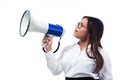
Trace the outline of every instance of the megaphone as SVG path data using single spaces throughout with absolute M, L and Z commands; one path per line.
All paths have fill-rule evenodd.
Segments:
M 61 40 L 61 38 L 64 34 L 65 30 L 61 25 L 48 23 L 42 22 L 36 20 L 36 22 L 31 16 L 31 14 L 29 10 L 25 10 L 25 11 L 22 16 L 20 23 L 20 27 L 19 30 L 20 36 L 23 37 L 29 32 L 38 32 L 43 33 L 47 35 L 50 35 L 60 37 Z M 59 49 L 60 43 L 60 39 L 58 42 L 58 46 L 56 50 L 55 49 L 54 53 Z M 45 48 L 44 50 L 45 45 L 47 45 L 46 43 L 43 48 L 44 53 L 45 52 Z
M 65 29 L 63 29 L 63 27 L 61 25 L 48 23 L 37 21 L 36 21 L 32 18 L 29 10 L 27 10 L 23 13 L 20 24 L 20 30 L 19 28 L 20 34 L 20 36 L 24 37 L 27 33 L 28 32 L 38 32 L 46 34 L 55 36 L 60 37 L 62 37 L 65 31 Z

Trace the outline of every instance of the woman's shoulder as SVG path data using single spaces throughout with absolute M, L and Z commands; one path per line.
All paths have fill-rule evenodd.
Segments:
M 75 43 L 71 43 L 73 44 L 70 44 L 64 47 L 60 54 L 59 59 L 63 57 L 63 55 L 65 55 L 68 50 L 69 50 L 77 44 Z
M 110 58 L 109 53 L 103 48 L 99 48 L 100 54 L 101 54 L 103 58 Z
M 106 53 L 107 54 L 108 53 L 104 48 L 98 47 L 98 51 L 99 50 L 101 54 L 105 54 Z
M 77 44 L 75 43 L 71 43 L 73 44 L 70 44 L 64 47 L 62 51 L 61 52 L 60 56 L 62 56 L 69 50 Z
M 70 49 L 78 43 L 73 43 L 71 44 L 70 44 L 64 47 L 64 50 L 63 48 L 62 52 L 66 51 Z

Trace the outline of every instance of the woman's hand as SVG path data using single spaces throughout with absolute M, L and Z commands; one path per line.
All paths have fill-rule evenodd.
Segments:
M 46 52 L 46 53 L 52 50 L 52 37 L 48 35 L 45 35 L 42 40 L 42 43 L 45 44 L 46 44 L 44 48 L 45 48 Z

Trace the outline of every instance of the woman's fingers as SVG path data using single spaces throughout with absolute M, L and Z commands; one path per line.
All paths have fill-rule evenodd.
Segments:
M 52 37 L 48 35 L 45 35 L 42 40 L 42 43 L 45 44 L 44 47 L 46 50 L 46 52 L 50 51 L 52 49 L 51 45 L 52 47 Z

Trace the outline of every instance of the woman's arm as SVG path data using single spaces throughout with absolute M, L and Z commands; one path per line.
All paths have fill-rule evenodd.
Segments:
M 111 67 L 111 61 L 108 55 L 105 51 L 102 50 L 101 52 L 104 60 L 104 64 L 102 69 L 100 70 L 99 74 L 100 80 L 113 80 L 112 76 Z
M 55 75 L 56 75 L 60 74 L 63 70 L 61 64 L 61 59 L 59 58 L 60 59 L 56 59 L 52 51 L 50 51 L 46 54 L 45 54 L 47 62 L 47 65 L 51 72 Z

